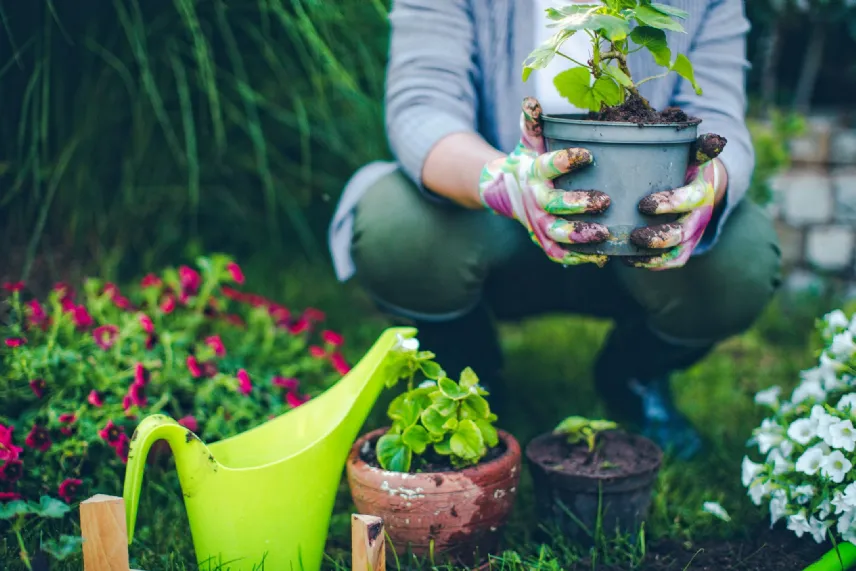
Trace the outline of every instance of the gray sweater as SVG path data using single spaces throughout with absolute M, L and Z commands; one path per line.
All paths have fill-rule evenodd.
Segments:
M 390 146 L 395 158 L 394 162 L 375 162 L 361 168 L 346 184 L 329 229 L 330 248 L 338 278 L 346 281 L 353 273 L 350 249 L 354 208 L 368 187 L 390 170 L 400 169 L 422 189 L 421 174 L 426 155 L 439 140 L 455 132 L 476 132 L 496 148 L 510 153 L 519 140 L 520 101 L 534 88 L 521 80 L 522 63 L 535 46 L 533 18 L 538 17 L 530 0 L 395 0 L 390 14 L 391 40 L 387 73 L 385 123 Z M 682 23 L 687 33 L 667 32 L 673 55 L 684 52 L 694 64 L 696 78 L 705 93 L 698 97 L 688 82 L 673 73 L 663 79 L 647 82 L 639 90 L 658 110 L 673 104 L 702 119 L 701 131 L 723 135 L 729 142 L 720 158 L 728 170 L 729 184 L 724 206 L 695 252 L 698 256 L 713 247 L 729 214 L 746 195 L 754 165 L 754 153 L 745 119 L 746 36 L 750 25 L 746 17 L 743 0 L 659 0 L 690 12 L 691 16 Z M 630 55 L 629 65 L 635 77 L 648 77 L 662 72 L 646 49 Z

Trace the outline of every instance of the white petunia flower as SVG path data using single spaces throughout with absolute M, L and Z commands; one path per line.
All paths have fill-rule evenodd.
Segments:
M 809 475 L 814 475 L 819 471 L 824 459 L 824 455 L 823 451 L 819 446 L 815 445 L 804 452 L 800 457 L 796 463 L 796 470 Z
M 783 440 L 779 445 L 778 449 L 780 450 L 783 457 L 789 459 L 790 459 L 794 451 L 794 444 L 789 440 Z
M 774 493 L 770 501 L 769 505 L 771 525 L 771 528 L 780 520 L 787 515 L 787 500 L 783 493 Z M 782 492 L 781 490 L 777 490 L 777 492 Z
M 772 464 L 773 468 L 772 473 L 775 475 L 779 475 L 794 471 L 794 463 L 784 456 L 780 448 L 773 448 L 767 457 L 766 462 L 768 464 Z
M 836 309 L 826 314 L 823 318 L 828 331 L 834 334 L 839 332 L 842 330 L 847 329 L 850 323 L 843 311 L 840 309 Z
M 836 406 L 836 409 L 842 412 L 850 412 L 851 414 L 856 413 L 856 393 L 848 393 L 841 397 Z
M 795 502 L 802 505 L 811 501 L 815 494 L 815 488 L 809 484 L 803 484 L 792 489 L 792 497 Z
M 791 399 L 794 404 L 799 404 L 809 399 L 813 399 L 816 401 L 824 401 L 826 398 L 826 391 L 823 389 L 820 378 L 816 379 L 807 379 L 801 382 L 794 390 Z
M 770 419 L 763 419 L 761 426 L 753 431 L 754 439 L 757 443 L 759 450 L 761 454 L 767 454 L 773 447 L 778 446 L 785 441 L 784 434 L 784 429 L 777 423 Z
M 856 430 L 850 420 L 845 420 L 836 422 L 829 427 L 829 439 L 825 441 L 834 448 L 842 449 L 852 453 L 856 447 Z
M 809 520 L 809 524 L 810 528 L 809 532 L 812 536 L 816 543 L 822 543 L 826 537 L 827 531 L 832 522 L 825 522 L 812 516 Z
M 707 512 L 724 521 L 731 521 L 731 518 L 727 511 L 717 502 L 704 502 L 703 507 L 703 511 Z
M 847 539 L 847 534 L 854 534 L 856 531 L 856 510 L 849 510 L 842 513 L 838 519 L 837 526 L 837 532 L 847 541 L 852 541 L 851 539 Z
M 807 445 L 817 434 L 817 423 L 811 419 L 802 418 L 793 422 L 787 430 L 787 435 L 796 442 L 802 445 Z
M 768 483 L 764 483 L 757 481 L 749 487 L 747 495 L 748 495 L 755 506 L 760 506 L 764 498 L 769 494 L 770 488 Z
M 803 511 L 799 512 L 799 513 L 792 515 L 787 518 L 787 528 L 795 533 L 797 537 L 801 537 L 806 533 L 812 533 L 812 528 Z
M 754 398 L 754 402 L 759 405 L 763 405 L 775 409 L 779 407 L 779 399 L 782 389 L 778 386 L 774 386 L 758 392 Z
M 839 333 L 834 336 L 829 349 L 832 354 L 834 359 L 844 362 L 848 361 L 852 355 L 856 352 L 856 345 L 853 340 L 853 336 L 849 331 L 847 332 Z
M 749 487 L 753 481 L 759 474 L 763 468 L 763 465 L 751 461 L 748 457 L 744 457 L 742 464 L 742 475 L 741 479 L 743 487 Z
M 822 475 L 835 483 L 841 483 L 852 468 L 852 463 L 845 457 L 841 451 L 836 450 L 824 458 L 821 468 Z
M 830 438 L 829 427 L 840 420 L 836 417 L 828 414 L 822 405 L 817 404 L 812 407 L 810 419 L 816 423 L 816 436 L 830 444 Z
M 838 378 L 838 373 L 843 367 L 841 363 L 831 358 L 824 351 L 820 356 L 818 369 L 818 377 L 824 390 L 829 391 L 835 390 L 845 385 L 844 382 Z
M 817 517 L 822 520 L 826 520 L 832 511 L 832 506 L 829 500 L 825 499 L 819 504 L 817 508 Z

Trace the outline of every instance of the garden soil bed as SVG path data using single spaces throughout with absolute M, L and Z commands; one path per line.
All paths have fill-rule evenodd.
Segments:
M 459 471 L 459 469 L 452 466 L 447 457 L 437 454 L 431 450 L 422 455 L 417 462 L 411 468 L 412 472 L 432 473 L 437 472 L 448 472 Z M 360 459 L 373 467 L 382 469 L 378 461 L 376 453 L 376 446 L 378 438 L 372 438 L 360 451 Z M 502 456 L 507 450 L 506 445 L 500 440 L 498 446 L 489 449 L 485 457 L 481 459 L 477 465 L 481 465 L 492 461 Z

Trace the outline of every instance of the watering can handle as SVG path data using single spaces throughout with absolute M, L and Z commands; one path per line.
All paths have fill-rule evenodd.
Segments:
M 152 445 L 159 440 L 166 440 L 175 456 L 180 479 L 183 487 L 192 482 L 197 482 L 202 473 L 211 469 L 201 462 L 186 461 L 185 456 L 187 452 L 188 434 L 197 440 L 196 444 L 203 447 L 202 454 L 197 450 L 193 457 L 211 457 L 204 444 L 184 427 L 168 416 L 157 414 L 145 417 L 135 430 L 130 443 L 124 486 L 123 497 L 126 507 L 128 542 L 132 543 L 139 504 L 140 492 L 148 453 Z

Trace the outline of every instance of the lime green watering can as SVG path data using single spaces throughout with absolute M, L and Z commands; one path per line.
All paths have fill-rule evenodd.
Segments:
M 239 435 L 208 445 L 168 416 L 150 415 L 140 423 L 131 442 L 124 488 L 129 542 L 132 542 L 146 457 L 152 444 L 161 439 L 167 441 L 174 455 L 198 563 L 202 571 L 298 570 L 315 571 L 320 569 L 336 495 L 348 453 L 387 380 L 400 372 L 401 360 L 396 358 L 403 339 L 415 337 L 416 329 L 403 327 L 387 329 L 353 369 L 334 386 L 306 404 Z

